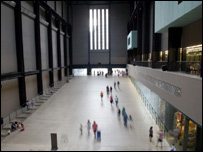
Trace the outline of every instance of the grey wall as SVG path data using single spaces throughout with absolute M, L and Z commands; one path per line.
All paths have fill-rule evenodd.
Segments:
M 197 45 L 202 44 L 202 19 L 199 20 L 183 28 L 182 33 L 182 46 L 183 48 L 189 46 Z
M 9 115 L 12 112 L 18 108 L 20 108 L 19 90 L 18 87 L 18 80 L 16 79 L 12 79 L 14 80 L 5 81 L 1 82 L 2 87 L 1 90 L 1 117 L 5 117 Z
M 35 97 L 36 95 L 37 97 L 37 76 L 35 75 L 31 76 L 29 76 L 25 77 L 26 86 L 26 90 L 27 100 L 29 100 Z
M 161 51 L 168 50 L 168 32 L 166 33 L 162 33 L 161 36 Z
M 6 73 L 13 72 L 17 72 L 17 60 L 16 49 L 15 26 L 14 9 L 15 5 L 11 6 L 5 2 L 1 1 L 1 74 Z M 36 60 L 35 39 L 34 18 L 31 17 L 22 12 L 22 25 L 23 43 L 25 71 L 32 71 L 36 70 Z M 1 93 L 1 117 L 4 117 L 13 112 L 20 107 L 18 79 L 9 80 L 1 81 L 2 86 Z M 49 69 L 48 44 L 48 39 L 47 26 L 42 23 L 40 25 L 40 35 L 41 49 L 42 69 Z M 36 96 L 38 91 L 37 84 L 37 75 L 34 75 L 25 77 L 26 89 L 26 95 L 28 100 Z M 52 30 L 53 44 L 53 50 L 54 54 L 53 58 L 54 62 L 54 68 L 58 67 L 57 58 L 57 52 L 56 31 Z M 26 9 L 27 12 L 32 13 L 34 12 L 33 5 L 33 1 L 21 1 L 22 8 Z M 49 72 L 45 70 L 42 74 L 43 81 L 43 86 L 44 92 L 49 86 Z M 64 43 L 63 36 L 61 36 L 61 52 L 62 66 L 64 66 Z M 46 20 L 46 14 L 44 9 L 40 7 L 40 18 Z M 57 11 L 61 16 L 62 12 L 61 0 L 60 2 L 57 2 Z M 55 75 L 54 82 L 58 81 L 58 70 L 54 70 L 54 77 Z M 48 4 L 54 9 L 54 1 L 48 1 Z M 68 8 L 64 2 L 64 12 L 68 12 L 67 8 Z M 67 52 L 69 58 L 69 45 L 67 42 Z M 64 77 L 64 69 L 62 69 L 62 77 Z M 64 17 L 67 17 L 69 15 L 64 13 Z M 55 19 L 53 16 L 53 23 Z M 52 24 L 55 25 L 55 23 Z M 68 37 L 67 40 L 68 43 Z
M 13 8 L 9 6 L 4 3 L 1 3 L 1 73 L 17 72 L 17 60 L 16 51 L 15 32 L 15 27 L 14 12 L 14 8 Z
M 127 62 L 127 50 L 126 46 L 127 30 L 127 25 L 130 15 L 130 5 L 128 4 L 111 4 L 110 7 L 110 29 L 111 35 L 110 39 L 111 45 L 110 43 L 111 51 L 111 63 L 114 64 L 126 64 Z
M 182 74 L 171 72 L 167 72 L 155 69 L 148 68 L 137 66 L 129 65 L 128 63 L 127 68 L 129 72 L 129 75 L 133 77 L 149 88 L 163 99 L 172 105 L 185 114 L 200 125 L 202 126 L 202 80 L 199 76 L 195 78 L 189 75 Z M 145 76 L 148 76 L 168 84 L 181 88 L 181 96 L 179 97 L 170 94 L 166 91 L 158 87 L 150 82 L 151 79 L 145 79 L 144 75 Z
M 110 42 L 111 56 L 111 64 L 126 64 L 127 62 L 126 40 L 127 34 L 127 23 L 130 16 L 130 5 L 128 4 L 111 4 L 109 8 L 110 10 L 110 28 L 109 32 L 111 37 L 109 38 Z M 89 22 L 89 10 L 88 5 L 74 5 L 72 6 L 73 20 L 73 63 L 74 65 L 81 64 L 85 65 L 88 64 L 88 49 L 89 40 L 88 42 Z M 90 64 L 98 64 L 99 62 L 103 64 L 109 64 L 109 52 L 107 51 L 90 51 Z
M 73 54 L 73 64 L 88 64 L 88 36 L 89 26 L 88 17 L 89 19 L 88 6 L 86 5 L 82 5 L 76 6 L 74 5 L 72 10 L 73 12 L 73 22 L 72 27 L 73 31 L 72 34 Z
M 34 24 L 34 20 L 26 15 L 23 14 L 22 17 L 22 21 L 23 37 L 23 41 L 24 57 L 25 71 L 31 71 L 36 70 L 36 58 L 35 41 Z
M 57 54 L 57 35 L 56 31 L 52 30 L 52 38 L 53 52 L 53 66 L 54 68 L 58 67 L 58 63 Z

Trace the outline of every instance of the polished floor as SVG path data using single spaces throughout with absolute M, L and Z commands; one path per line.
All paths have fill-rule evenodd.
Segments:
M 71 79 L 69 83 L 65 84 L 59 91 L 52 96 L 29 117 L 24 121 L 25 131 L 21 132 L 17 131 L 6 137 L 1 143 L 1 150 L 5 151 L 9 150 L 14 151 L 47 151 L 51 150 L 51 142 L 50 133 L 57 133 L 58 147 L 58 151 L 108 151 L 170 151 L 170 146 L 164 138 L 163 143 L 163 147 L 156 147 L 158 126 L 156 124 L 140 99 L 130 79 L 126 77 L 107 77 L 109 78 L 101 77 L 87 76 L 85 77 L 75 77 Z M 121 115 L 120 120 L 117 114 L 117 108 L 115 104 L 111 105 L 109 101 L 109 98 L 106 93 L 106 86 L 108 85 L 113 87 L 113 97 L 118 96 L 119 100 L 119 108 L 125 107 L 128 115 L 132 115 L 133 121 L 133 126 L 129 127 L 129 122 L 127 129 L 123 124 L 123 120 Z M 101 141 L 97 141 L 94 137 L 92 129 L 89 136 L 87 130 L 87 122 L 88 118 L 91 122 L 95 121 L 98 125 L 98 129 L 101 130 Z M 151 143 L 149 140 L 149 130 L 150 126 L 153 126 L 154 132 L 154 136 Z M 114 81 L 120 80 L 120 87 L 115 90 L 113 86 Z M 100 94 L 102 90 L 104 93 L 103 101 L 101 101 Z M 80 133 L 80 124 L 83 124 L 83 134 Z

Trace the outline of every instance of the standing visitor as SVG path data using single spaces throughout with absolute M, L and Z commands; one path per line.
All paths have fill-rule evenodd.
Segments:
M 118 97 L 116 95 L 115 99 L 116 105 L 118 108 Z
M 113 100 L 113 98 L 111 94 L 110 98 L 110 102 L 112 106 Z
M 161 143 L 161 147 L 162 149 L 162 145 L 164 134 L 161 129 L 158 133 L 159 136 L 158 139 L 156 146 L 157 148 L 159 141 Z
M 149 130 L 149 138 L 150 142 L 152 142 L 153 134 L 153 127 L 151 126 Z
M 96 134 L 98 126 L 95 121 L 94 121 L 92 126 L 95 137 L 96 139 Z
M 120 82 L 118 80 L 117 83 L 118 88 L 119 88 Z
M 91 124 L 90 120 L 88 120 L 87 124 L 88 134 L 90 134 Z
M 103 101 L 103 94 L 102 90 L 100 94 L 101 97 L 101 101 Z
M 116 89 L 116 81 L 114 81 L 114 89 Z

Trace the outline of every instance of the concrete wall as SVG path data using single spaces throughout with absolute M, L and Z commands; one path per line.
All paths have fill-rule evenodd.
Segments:
M 182 33 L 182 46 L 183 48 L 189 46 L 197 45 L 202 44 L 202 19 L 199 20 L 183 28 Z
M 191 22 L 191 23 L 201 18 L 202 14 L 202 1 L 182 1 L 182 3 L 178 4 L 178 1 L 155 1 L 155 32 L 162 32 L 164 28 L 165 29 L 168 29 L 164 27 L 168 27 L 170 24 L 174 26 L 181 27 L 182 27 L 188 23 Z M 186 15 L 187 13 L 187 17 L 185 19 L 184 15 Z M 197 9 L 197 10 L 194 9 L 198 8 Z M 184 18 L 184 19 L 182 18 L 183 16 Z M 193 11 L 194 10 L 196 11 Z M 189 14 L 190 13 L 192 14 Z
M 130 5 L 128 4 L 111 4 L 110 7 L 110 33 L 111 37 L 110 38 L 111 56 L 111 63 L 114 64 L 126 64 L 127 62 L 127 51 L 126 46 L 127 30 L 127 25 L 130 15 Z
M 146 86 L 166 101 L 175 107 L 183 113 L 189 117 L 197 123 L 202 126 L 202 79 L 197 77 L 198 78 L 195 78 L 189 75 L 176 73 L 174 72 L 167 72 L 155 69 L 130 65 L 127 65 L 128 71 L 129 71 L 129 75 L 136 79 Z M 179 97 L 172 95 L 168 92 L 165 90 L 161 89 L 155 85 L 151 83 L 149 79 L 145 79 L 145 77 L 149 77 L 177 87 L 181 89 L 181 96 Z
M 14 8 L 9 6 L 4 3 L 1 3 L 1 73 L 17 72 L 17 59 L 16 50 L 15 33 L 15 25 L 14 12 Z
M 2 87 L 1 90 L 1 117 L 5 117 L 9 115 L 12 112 L 18 108 L 20 108 L 19 90 L 18 87 L 18 79 L 12 79 L 14 80 L 5 81 L 1 82 Z
M 127 62 L 126 40 L 127 34 L 127 23 L 130 16 L 130 5 L 128 4 L 112 4 L 109 6 L 110 16 L 110 25 L 109 29 L 110 35 L 110 46 L 109 44 L 111 51 L 111 64 L 126 64 Z M 84 65 L 88 64 L 88 46 L 89 40 L 88 42 L 89 22 L 89 9 L 88 5 L 73 5 L 72 7 L 73 21 L 73 64 L 75 65 L 82 64 Z M 98 64 L 99 62 L 102 64 L 109 64 L 109 51 L 90 51 L 90 64 Z
M 162 33 L 161 36 L 161 51 L 168 50 L 168 32 L 164 33 Z
M 10 5 L 2 1 L 1 4 L 1 74 L 13 72 L 17 72 L 17 60 L 16 49 L 15 26 L 14 9 L 15 5 Z M 32 71 L 36 70 L 36 58 L 35 39 L 34 18 L 31 17 L 22 12 L 22 25 L 23 43 L 24 57 L 25 71 Z M 18 79 L 14 79 L 12 80 L 6 80 L 1 82 L 2 86 L 1 93 L 1 118 L 6 116 L 18 108 L 20 108 L 19 89 L 18 83 Z M 44 70 L 49 68 L 48 45 L 48 39 L 47 26 L 40 22 L 40 35 L 41 49 L 42 69 Z M 27 99 L 31 99 L 36 96 L 38 92 L 37 83 L 37 75 L 30 76 L 25 76 L 26 93 Z M 53 44 L 53 52 L 54 68 L 58 67 L 57 58 L 57 52 L 56 31 L 52 30 Z M 49 72 L 45 70 L 42 74 L 43 90 L 45 91 L 49 86 Z M 31 1 L 21 1 L 22 8 L 24 8 L 30 13 L 34 13 L 33 2 Z M 61 52 L 62 66 L 64 66 L 64 42 L 63 35 L 61 35 Z M 46 20 L 46 14 L 44 9 L 40 7 L 40 18 Z M 62 12 L 62 5 L 61 1 L 57 3 L 57 11 L 61 16 Z M 64 14 L 65 19 L 69 15 L 64 12 L 68 12 L 67 5 L 63 2 Z M 58 70 L 54 70 L 55 81 L 58 81 Z M 54 10 L 54 1 L 47 1 L 47 2 Z M 67 53 L 69 58 L 69 45 L 67 42 Z M 64 69 L 62 69 L 62 77 L 64 77 Z M 68 43 L 68 37 L 67 40 Z

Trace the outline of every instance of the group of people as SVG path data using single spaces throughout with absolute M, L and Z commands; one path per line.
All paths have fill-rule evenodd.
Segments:
M 24 125 L 22 124 L 24 123 L 15 122 L 14 124 L 12 121 L 11 128 L 8 129 L 7 134 L 8 135 L 12 134 L 11 133 L 11 131 L 16 131 L 14 130 L 20 129 L 20 131 L 24 131 L 25 129 Z
M 96 134 L 98 129 L 98 126 L 96 122 L 94 121 L 91 127 L 91 123 L 89 119 L 87 122 L 87 126 L 88 134 L 90 134 L 90 130 L 92 126 L 92 128 L 94 133 L 95 138 L 96 138 Z M 80 124 L 80 128 L 81 136 L 83 133 L 83 128 L 82 124 Z

